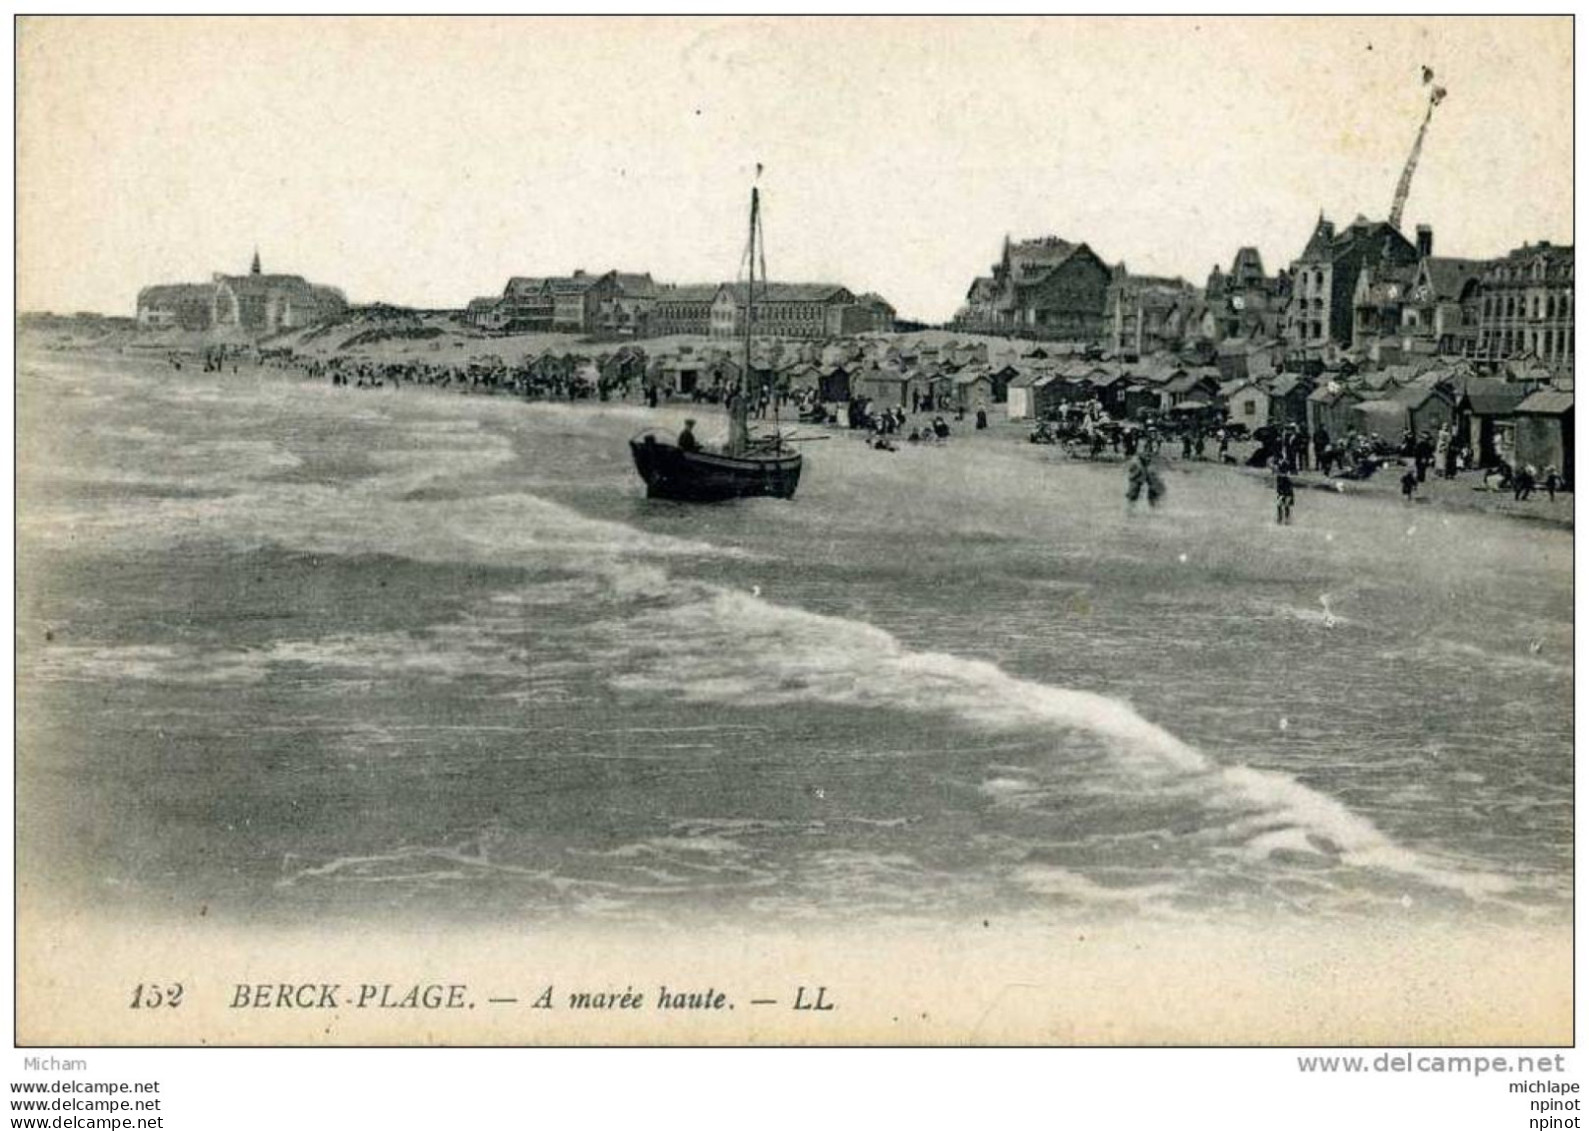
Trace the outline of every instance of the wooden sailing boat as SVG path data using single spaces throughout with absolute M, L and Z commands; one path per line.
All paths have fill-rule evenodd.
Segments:
M 748 426 L 752 340 L 754 331 L 757 242 L 760 229 L 759 192 L 753 185 L 750 212 L 749 282 L 746 290 L 744 364 L 727 401 L 730 434 L 722 450 L 688 449 L 648 428 L 629 440 L 637 471 L 646 484 L 648 497 L 694 502 L 712 502 L 757 495 L 791 499 L 798 485 L 803 465 L 802 455 L 787 445 L 775 422 L 772 435 L 764 437 L 751 436 Z

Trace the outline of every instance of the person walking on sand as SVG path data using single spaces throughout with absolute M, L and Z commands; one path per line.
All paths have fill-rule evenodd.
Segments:
M 1438 469 L 1437 473 L 1440 477 L 1447 478 L 1451 477 L 1447 470 L 1451 463 L 1449 458 L 1452 447 L 1451 442 L 1452 438 L 1449 425 L 1443 423 L 1437 433 L 1434 444 L 1433 461 Z
M 1544 485 L 1550 502 L 1555 502 L 1555 492 L 1563 487 L 1563 480 L 1554 464 L 1546 466 L 1544 478 Z
M 1514 500 L 1519 501 L 1527 501 L 1534 490 L 1536 479 L 1536 471 L 1532 464 L 1524 466 L 1515 473 L 1513 482 L 1514 486 Z
M 1418 484 L 1418 477 L 1415 466 L 1408 466 L 1401 477 L 1400 482 L 1401 493 L 1406 503 L 1412 503 Z
M 1290 525 L 1295 499 L 1294 486 L 1290 472 L 1290 464 L 1280 461 L 1275 468 L 1275 480 L 1277 524 Z
M 1144 450 L 1128 464 L 1126 498 L 1129 505 L 1134 505 L 1145 493 L 1149 507 L 1155 507 L 1164 494 L 1164 484 L 1152 466 L 1151 455 Z
M 1419 435 L 1414 444 L 1414 457 L 1418 480 L 1420 484 L 1424 482 L 1429 468 L 1434 462 L 1434 445 L 1427 431 Z

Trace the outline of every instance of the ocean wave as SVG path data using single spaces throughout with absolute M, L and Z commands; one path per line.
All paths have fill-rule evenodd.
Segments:
M 1198 799 L 1223 838 L 1235 839 L 1253 859 L 1300 850 L 1323 860 L 1394 873 L 1479 899 L 1500 894 L 1511 886 L 1503 877 L 1448 867 L 1396 842 L 1346 805 L 1281 772 L 1220 764 L 1137 712 L 1128 702 L 1099 693 L 1055 686 L 1013 676 L 987 661 L 909 649 L 890 633 L 860 622 L 778 606 L 747 593 L 698 587 L 698 598 L 639 613 L 621 627 L 630 648 L 631 666 L 611 679 L 620 692 L 672 696 L 691 701 L 767 707 L 817 703 L 948 716 L 965 726 L 987 730 L 1085 735 L 1108 750 L 1108 764 L 1098 771 L 1118 776 L 1109 786 L 1128 798 L 1133 788 L 1172 791 Z M 1046 785 L 1003 772 L 982 785 L 986 794 L 1025 800 Z M 1033 772 L 1075 772 L 1076 766 L 1058 762 Z M 1067 745 L 1063 758 L 1084 757 Z
M 1407 647 L 1385 651 L 1383 658 L 1394 662 L 1409 660 L 1421 661 L 1436 660 L 1461 663 L 1468 662 L 1479 668 L 1521 675 L 1571 677 L 1574 671 L 1569 647 L 1567 661 L 1557 661 L 1546 655 L 1543 640 L 1520 641 L 1516 651 L 1482 647 L 1471 643 L 1437 637 L 1426 637 Z

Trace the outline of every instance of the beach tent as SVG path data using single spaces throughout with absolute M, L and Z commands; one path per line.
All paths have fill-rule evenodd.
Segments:
M 1459 442 L 1465 442 L 1479 467 L 1490 467 L 1512 447 L 1514 442 L 1514 418 L 1518 407 L 1532 392 L 1531 386 L 1506 381 L 1499 378 L 1470 378 L 1456 404 L 1457 417 L 1456 436 Z
M 850 400 L 852 393 L 852 386 L 849 369 L 845 365 L 833 364 L 822 370 L 818 380 L 819 398 L 825 402 L 844 402 Z
M 1518 465 L 1531 464 L 1542 477 L 1547 466 L 1554 466 L 1570 487 L 1573 481 L 1574 448 L 1573 393 L 1548 389 L 1531 394 L 1517 406 L 1515 436 L 1516 460 Z
M 1271 377 L 1266 381 L 1260 378 L 1259 383 L 1267 389 L 1270 398 L 1269 405 L 1270 422 L 1277 424 L 1294 424 L 1305 428 L 1308 424 L 1307 400 L 1313 389 L 1313 382 L 1300 374 L 1287 372 Z
M 1433 436 L 1444 425 L 1454 425 L 1456 416 L 1454 397 L 1445 386 L 1412 384 L 1392 391 L 1386 398 L 1406 406 L 1408 425 L 1414 433 L 1420 434 L 1426 432 Z
M 1307 422 L 1309 433 L 1314 435 L 1322 427 L 1333 440 L 1340 440 L 1357 424 L 1350 410 L 1364 399 L 1359 393 L 1337 382 L 1326 382 L 1310 393 L 1307 399 Z
M 963 411 L 971 412 L 979 408 L 990 408 L 993 403 L 994 386 L 991 376 L 986 371 L 974 370 L 967 370 L 952 376 L 956 405 Z
M 1270 423 L 1270 396 L 1256 381 L 1245 378 L 1238 378 L 1227 382 L 1220 387 L 1219 400 L 1223 403 L 1229 422 L 1244 424 L 1251 431 Z
M 1008 420 L 1024 420 L 1036 417 L 1033 385 L 1046 374 L 1039 370 L 1029 369 L 1017 371 L 1007 365 L 1006 369 L 1015 373 L 1008 382 L 1006 388 L 1006 407 Z

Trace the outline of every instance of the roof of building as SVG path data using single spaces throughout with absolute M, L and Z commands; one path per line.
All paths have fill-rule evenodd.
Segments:
M 847 289 L 841 285 L 829 283 L 783 283 L 775 282 L 763 284 L 758 282 L 755 295 L 756 303 L 800 302 L 804 303 L 842 301 L 851 297 Z M 719 289 L 728 291 L 736 303 L 744 303 L 748 284 L 740 282 L 725 284 Z
M 1511 382 L 1498 378 L 1471 378 L 1467 382 L 1462 396 L 1470 412 L 1482 416 L 1498 416 L 1509 415 L 1530 395 L 1530 386 Z
M 1255 274 L 1260 276 L 1264 274 L 1262 259 L 1258 249 L 1250 246 L 1239 248 L 1234 260 L 1231 275 L 1235 276 L 1247 274 Z
M 1534 244 L 1525 244 L 1507 254 L 1505 260 L 1531 260 L 1537 256 L 1542 255 L 1551 260 L 1571 260 L 1574 252 L 1573 244 L 1557 245 L 1545 240 Z
M 1022 273 L 1018 261 L 1030 262 L 1037 269 L 1056 266 L 1070 257 L 1079 245 L 1054 235 L 1018 241 L 1008 245 L 1007 259 L 1017 268 L 1016 274 Z
M 694 302 L 710 304 L 717 296 L 722 284 L 714 283 L 710 284 L 683 284 L 660 287 L 656 293 L 657 302 Z
M 1562 415 L 1571 413 L 1573 409 L 1573 392 L 1557 390 L 1542 390 L 1527 397 L 1516 408 L 1516 413 L 1531 415 Z
M 1194 290 L 1191 284 L 1181 277 L 1174 277 L 1139 275 L 1128 275 L 1112 284 L 1118 288 L 1139 290 L 1145 292 L 1173 292 L 1177 295 Z
M 1399 249 L 1406 255 L 1415 254 L 1415 248 L 1398 230 L 1385 221 L 1371 221 L 1360 215 L 1349 225 L 1337 231 L 1322 215 L 1299 260 L 1337 260 L 1353 255 L 1380 257 L 1382 248 L 1388 245 Z
M 545 280 L 546 285 L 555 293 L 584 293 L 616 273 L 611 272 L 596 274 L 577 271 L 572 275 L 564 277 L 550 277 Z
M 1337 382 L 1332 381 L 1320 385 L 1309 394 L 1308 400 L 1313 403 L 1329 405 L 1349 397 L 1355 400 L 1362 400 L 1361 394 Z
M 1430 256 L 1423 261 L 1424 272 L 1428 278 L 1436 301 L 1455 301 L 1461 297 L 1461 293 L 1469 281 L 1479 278 L 1491 261 L 1481 260 Z
M 516 276 L 510 278 L 504 289 L 504 297 L 521 298 L 541 291 L 546 281 L 543 277 L 530 277 Z
M 1272 395 L 1279 397 L 1286 397 L 1299 388 L 1311 388 L 1311 383 L 1307 378 L 1300 374 L 1292 372 L 1283 372 L 1273 378 L 1269 384 L 1269 390 Z
M 1163 386 L 1164 390 L 1170 393 L 1187 393 L 1213 380 L 1208 374 L 1194 371 L 1187 371 L 1165 382 Z
M 260 294 L 275 290 L 287 290 L 306 293 L 315 289 L 303 276 L 279 274 L 240 275 L 242 276 L 219 275 L 215 277 L 215 283 L 225 285 L 235 292 L 241 294 Z
M 1439 384 L 1411 384 L 1387 392 L 1382 399 L 1394 401 L 1410 408 L 1418 408 L 1434 396 L 1450 401 L 1450 394 Z
M 632 273 L 614 272 L 614 279 L 624 294 L 633 297 L 653 297 L 659 289 L 649 273 Z
M 498 296 L 481 296 L 470 300 L 466 309 L 470 311 L 483 311 L 489 309 L 494 308 L 500 300 Z
M 162 284 L 145 287 L 139 291 L 137 301 L 140 306 L 161 306 L 194 301 L 208 301 L 215 293 L 214 284 Z
M 1393 367 L 1384 370 L 1362 373 L 1357 375 L 1358 383 L 1364 387 L 1377 392 L 1396 387 L 1405 379 L 1410 379 L 1411 373 L 1399 373 L 1394 370 L 1398 367 Z

